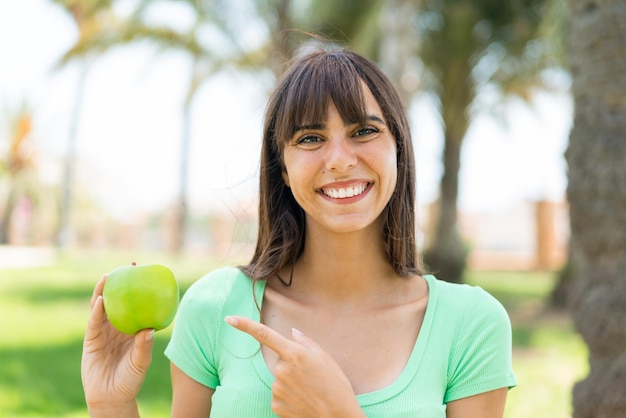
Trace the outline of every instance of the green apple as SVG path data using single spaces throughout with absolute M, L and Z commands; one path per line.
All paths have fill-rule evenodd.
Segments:
M 169 268 L 159 264 L 137 265 L 133 262 L 132 265 L 119 267 L 110 273 L 106 280 L 103 291 L 103 301 L 105 311 L 109 320 L 116 329 L 123 333 L 133 335 L 140 330 L 150 328 L 157 330 L 163 329 L 170 325 L 174 318 L 178 307 L 179 299 L 179 285 L 172 272 Z

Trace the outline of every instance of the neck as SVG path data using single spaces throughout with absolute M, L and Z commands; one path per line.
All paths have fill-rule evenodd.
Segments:
M 370 229 L 347 234 L 331 234 L 324 232 L 307 230 L 307 238 L 303 254 L 296 264 L 294 272 L 294 290 L 307 294 L 307 298 L 318 298 L 328 303 L 334 303 L 349 304 L 350 302 L 361 303 L 366 300 L 379 297 L 382 289 L 392 283 L 396 275 L 386 257 L 382 235 L 378 230 Z

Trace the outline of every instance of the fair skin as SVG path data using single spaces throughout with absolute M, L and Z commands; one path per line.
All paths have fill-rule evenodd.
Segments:
M 367 116 L 365 127 L 344 121 L 331 103 L 326 120 L 303 126 L 284 148 L 284 179 L 306 214 L 306 240 L 303 253 L 294 266 L 294 283 L 287 288 L 275 277 L 268 279 L 262 306 L 264 325 L 244 317 L 226 317 L 230 325 L 256 338 L 262 344 L 262 353 L 268 368 L 275 376 L 272 392 L 272 408 L 279 417 L 365 417 L 354 396 L 389 386 L 404 369 L 421 327 L 428 300 L 428 287 L 422 277 L 399 278 L 387 261 L 383 247 L 381 214 L 394 190 L 396 179 L 396 142 L 388 130 L 380 108 L 369 90 L 364 88 Z M 151 337 L 146 330 L 133 337 L 127 337 L 123 351 L 97 371 L 94 365 L 83 369 L 85 391 L 92 416 L 138 416 L 135 398 L 149 364 Z M 212 389 L 199 384 L 172 364 L 173 402 L 172 417 L 206 417 L 210 414 Z M 503 388 L 448 403 L 447 418 L 502 418 L 507 389 Z M 111 337 L 100 330 L 113 331 L 105 319 L 101 301 L 102 280 L 96 287 L 92 301 L 93 310 L 85 340 L 85 349 L 90 352 Z M 104 375 L 119 364 L 133 366 L 120 371 L 124 379 L 90 379 L 89 374 Z M 281 272 L 281 278 L 290 277 L 290 267 Z M 111 415 L 111 405 L 117 408 Z

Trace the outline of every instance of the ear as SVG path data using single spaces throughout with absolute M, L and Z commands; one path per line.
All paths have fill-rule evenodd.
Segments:
M 288 174 L 286 170 L 287 169 L 283 169 L 281 174 L 284 181 L 287 187 L 290 187 L 289 179 Z

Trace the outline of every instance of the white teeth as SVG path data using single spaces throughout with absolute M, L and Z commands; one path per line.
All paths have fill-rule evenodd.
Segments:
M 362 184 L 357 186 L 347 188 L 335 189 L 322 189 L 323 193 L 328 196 L 336 199 L 340 199 L 353 197 L 362 193 L 363 193 L 367 186 L 367 184 Z

